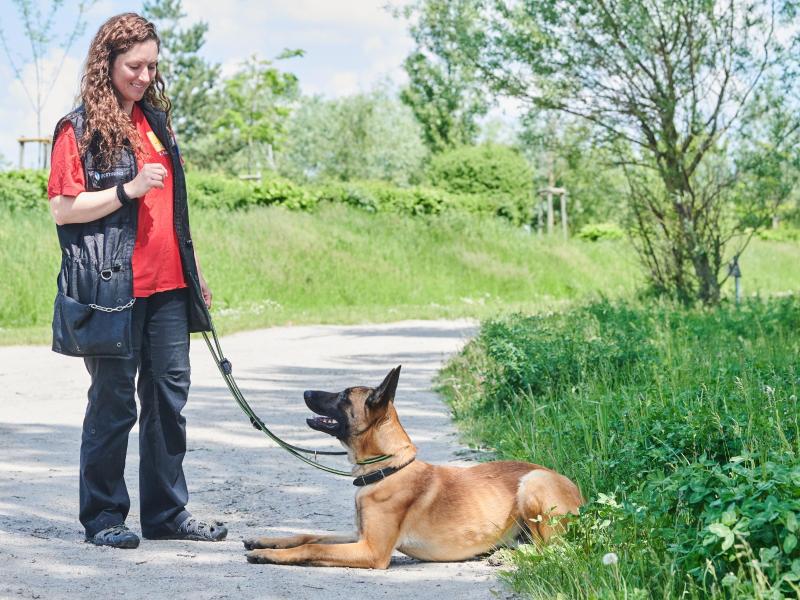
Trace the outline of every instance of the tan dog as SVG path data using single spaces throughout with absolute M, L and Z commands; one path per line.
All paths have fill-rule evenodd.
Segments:
M 387 569 L 394 549 L 414 558 L 429 561 L 461 561 L 515 541 L 526 530 L 535 540 L 546 541 L 554 531 L 551 518 L 577 512 L 583 501 L 578 488 L 565 476 L 537 464 L 508 461 L 488 462 L 469 467 L 436 466 L 415 460 L 416 449 L 400 423 L 393 402 L 400 371 L 400 366 L 392 370 L 377 388 L 353 387 L 338 393 L 306 391 L 304 397 L 307 406 L 319 416 L 308 420 L 309 427 L 337 437 L 348 451 L 356 484 L 361 486 L 356 494 L 357 535 L 345 536 L 307 534 L 281 538 L 262 537 L 244 541 L 248 562 Z M 369 458 L 390 455 L 379 463 L 360 464 Z

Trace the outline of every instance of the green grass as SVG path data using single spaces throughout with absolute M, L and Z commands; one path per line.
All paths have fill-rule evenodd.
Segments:
M 800 576 L 800 411 L 800 297 L 788 296 L 763 301 L 752 299 L 740 306 L 690 310 L 664 303 L 596 302 L 544 316 L 517 315 L 485 322 L 478 337 L 443 370 L 440 381 L 459 424 L 474 445 L 490 449 L 493 456 L 533 461 L 558 469 L 578 483 L 589 502 L 562 540 L 541 550 L 531 546 L 512 555 L 517 568 L 509 577 L 515 588 L 534 598 L 769 598 L 798 597 Z M 601 558 L 612 551 L 620 557 L 617 565 L 605 566 Z
M 390 213 L 372 214 L 342 205 L 323 205 L 311 213 L 271 207 L 241 211 L 193 210 L 192 222 L 197 251 L 215 296 L 213 315 L 220 332 L 292 323 L 337 323 L 382 322 L 410 318 L 470 317 L 483 318 L 515 311 L 541 311 L 600 294 L 610 297 L 630 296 L 643 283 L 636 258 L 626 241 L 588 242 L 536 238 L 500 220 L 483 220 L 467 216 L 411 217 Z M 46 211 L 0 211 L 0 344 L 47 343 L 59 258 L 55 227 Z M 795 261 L 796 244 L 759 241 L 744 255 L 745 291 L 781 292 L 800 279 L 800 261 Z
M 639 275 L 632 255 L 623 244 L 562 243 L 558 240 L 539 240 L 499 221 L 482 221 L 468 217 L 412 218 L 394 214 L 371 214 L 341 205 L 327 205 L 313 213 L 295 212 L 275 207 L 240 211 L 195 210 L 192 215 L 193 237 L 206 276 L 214 293 L 214 318 L 221 332 L 289 323 L 345 323 L 398 320 L 406 318 L 483 317 L 511 310 L 533 310 L 581 297 L 600 289 L 613 296 L 632 293 Z M 47 342 L 59 257 L 54 225 L 45 212 L 0 213 L 0 321 L 3 343 Z

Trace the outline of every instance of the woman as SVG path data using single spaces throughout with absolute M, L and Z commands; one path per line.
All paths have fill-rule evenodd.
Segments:
M 194 255 L 188 221 L 185 183 L 180 155 L 169 125 L 171 108 L 157 67 L 160 42 L 152 23 L 130 12 L 113 17 L 103 24 L 91 43 L 81 83 L 82 106 L 62 118 L 55 129 L 48 194 L 63 254 L 53 321 L 53 350 L 73 356 L 82 356 L 91 378 L 80 452 L 80 518 L 90 543 L 121 548 L 136 548 L 140 538 L 125 525 L 130 503 L 123 475 L 129 433 L 136 420 L 135 391 L 140 398 L 140 514 L 142 535 L 151 539 L 224 540 L 228 530 L 220 523 L 199 521 L 187 511 L 188 493 L 182 467 L 185 448 L 185 418 L 180 414 L 189 394 L 189 332 L 209 330 L 211 295 Z

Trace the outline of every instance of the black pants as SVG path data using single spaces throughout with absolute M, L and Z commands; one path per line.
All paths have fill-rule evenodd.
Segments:
M 85 363 L 91 377 L 87 409 L 83 425 L 80 459 L 80 520 L 89 536 L 126 520 L 131 501 L 123 478 L 129 433 L 137 419 L 135 391 L 142 405 L 139 421 L 140 466 L 139 485 L 142 534 L 147 538 L 171 534 L 189 514 L 186 510 L 188 495 L 182 464 L 186 449 L 185 420 L 181 413 L 188 396 L 190 380 L 187 290 L 182 289 L 158 293 L 146 298 L 138 298 L 133 306 L 132 323 L 133 356 L 129 358 L 86 358 Z

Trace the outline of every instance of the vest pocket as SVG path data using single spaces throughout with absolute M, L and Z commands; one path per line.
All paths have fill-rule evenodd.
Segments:
M 81 303 L 58 291 L 54 304 L 53 333 L 53 351 L 72 356 L 114 357 L 127 357 L 132 355 L 131 338 L 131 321 L 132 311 L 130 307 L 120 311 L 106 312 L 93 308 L 87 304 Z
M 52 350 L 69 356 L 124 357 L 131 355 L 131 320 L 132 308 L 130 294 L 130 272 L 124 270 L 119 263 L 111 264 L 106 268 L 74 258 L 64 260 L 58 281 L 59 289 L 54 302 Z

